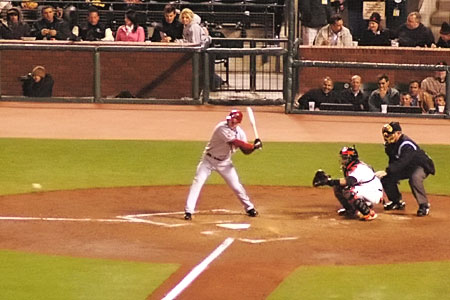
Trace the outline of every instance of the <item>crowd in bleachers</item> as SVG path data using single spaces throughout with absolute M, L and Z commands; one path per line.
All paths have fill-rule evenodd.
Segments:
M 335 82 L 328 76 L 324 77 L 320 87 L 312 89 L 307 92 L 298 99 L 298 108 L 307 110 L 311 108 L 310 102 L 314 102 L 313 106 L 315 110 L 319 110 L 324 106 L 331 104 L 344 105 L 344 110 L 378 112 L 383 112 L 382 106 L 385 105 L 391 107 L 415 107 L 418 109 L 403 109 L 404 112 L 425 113 L 431 114 L 438 113 L 444 113 L 446 105 L 446 71 L 435 71 L 433 75 L 425 78 L 421 81 L 416 80 L 412 80 L 407 84 L 397 84 L 392 87 L 388 75 L 384 74 L 378 75 L 376 83 L 364 82 L 360 75 L 353 75 L 348 82 Z M 437 65 L 447 65 L 443 61 Z M 402 113 L 402 108 L 397 111 Z
M 301 31 L 302 43 L 305 45 L 321 45 L 342 46 L 346 47 L 351 46 L 388 46 L 413 47 L 441 47 L 446 48 L 450 47 L 450 27 L 447 22 L 443 22 L 439 33 L 439 37 L 436 40 L 431 30 L 423 24 L 421 19 L 421 15 L 418 11 L 406 12 L 401 13 L 407 15 L 405 22 L 394 28 L 383 28 L 382 22 L 385 16 L 375 10 L 365 21 L 361 7 L 355 17 L 348 19 L 348 25 L 345 21 L 341 14 L 345 8 L 344 4 L 344 0 L 327 1 L 319 0 L 305 0 L 299 2 L 299 13 L 301 24 Z M 349 14 L 358 8 L 348 5 Z

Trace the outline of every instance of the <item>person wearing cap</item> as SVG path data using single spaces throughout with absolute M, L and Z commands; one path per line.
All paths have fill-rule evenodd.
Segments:
M 375 173 L 377 177 L 381 179 L 382 184 L 389 201 L 384 206 L 384 210 L 404 210 L 406 205 L 398 188 L 399 180 L 408 179 L 411 190 L 419 206 L 417 216 L 425 216 L 429 214 L 430 206 L 423 183 L 429 174 L 435 175 L 435 169 L 433 161 L 411 138 L 402 133 L 402 129 L 399 122 L 391 122 L 384 125 L 382 129 L 382 133 L 384 141 L 385 152 L 390 160 L 386 169 Z
M 37 66 L 33 68 L 31 73 L 27 75 L 23 81 L 22 87 L 23 91 L 23 95 L 29 97 L 51 97 L 53 89 L 54 81 L 51 75 L 47 73 L 45 67 L 41 66 Z
M 440 32 L 440 36 L 436 44 L 436 47 L 445 48 L 450 48 L 450 26 L 447 22 L 443 22 L 441 26 Z
M 426 78 L 422 80 L 421 84 L 421 88 L 422 90 L 427 92 L 432 95 L 433 98 L 439 94 L 443 94 L 446 95 L 446 76 L 447 74 L 445 70 L 441 71 L 435 71 L 433 76 L 426 77 Z M 445 61 L 441 61 L 437 63 L 437 65 L 442 66 L 447 66 L 447 63 Z
M 412 12 L 408 15 L 406 23 L 401 25 L 397 30 L 395 36 L 398 37 L 399 45 L 401 47 L 431 47 L 434 43 L 434 36 L 431 30 L 427 27 L 421 23 L 421 16 L 419 12 Z
M 50 40 L 68 40 L 71 36 L 70 24 L 64 20 L 56 18 L 54 8 L 51 6 L 42 6 L 41 12 L 42 18 L 33 24 L 32 33 L 36 38 L 37 40 L 41 40 L 45 39 Z
M 226 119 L 218 123 L 214 129 L 210 140 L 204 150 L 200 163 L 198 164 L 196 173 L 186 201 L 184 220 L 191 220 L 202 188 L 204 184 L 213 171 L 219 173 L 238 198 L 241 203 L 244 207 L 246 214 L 250 217 L 256 217 L 258 213 L 241 183 L 235 168 L 231 160 L 231 156 L 239 149 L 245 154 L 249 154 L 262 147 L 262 143 L 260 139 L 256 138 L 253 143 L 248 143 L 246 135 L 239 125 L 242 122 L 243 116 L 242 112 L 238 110 L 232 110 L 226 117 Z
M 2 20 L 0 28 L 0 39 L 21 39 L 22 37 L 26 37 L 30 36 L 30 28 L 27 23 L 23 21 L 23 17 L 20 8 L 16 7 L 11 7 L 13 8 L 8 9 L 7 13 L 6 20 Z
M 341 15 L 337 14 L 330 17 L 329 24 L 321 28 L 317 34 L 316 39 L 315 37 L 314 45 L 324 46 L 328 46 L 349 47 L 353 45 L 352 36 L 349 29 L 344 26 L 343 20 Z
M 381 21 L 381 17 L 379 13 L 375 12 L 370 16 L 368 23 L 368 27 L 362 34 L 359 43 L 360 46 L 391 46 L 390 35 L 390 31 L 382 28 Z

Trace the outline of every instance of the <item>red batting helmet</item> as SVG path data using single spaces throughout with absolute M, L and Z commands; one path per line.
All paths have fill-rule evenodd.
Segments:
M 232 110 L 226 118 L 228 120 L 234 119 L 239 123 L 241 123 L 243 118 L 243 115 L 241 111 L 237 110 Z

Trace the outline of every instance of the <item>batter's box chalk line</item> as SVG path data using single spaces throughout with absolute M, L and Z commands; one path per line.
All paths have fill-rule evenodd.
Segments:
M 173 215 L 183 215 L 185 211 L 178 211 L 176 212 L 164 212 L 145 214 L 140 214 L 121 216 L 117 216 L 114 218 L 82 218 L 60 217 L 37 217 L 15 216 L 0 216 L 0 221 L 30 221 L 63 222 L 85 222 L 108 223 L 139 223 L 165 227 L 169 228 L 186 226 L 193 225 L 189 222 L 175 223 L 163 222 L 159 220 L 155 220 L 155 218 Z M 234 215 L 239 214 L 239 212 L 223 209 L 214 209 L 210 210 L 199 211 L 196 213 L 206 215 L 204 214 L 218 213 L 230 215 Z M 221 220 L 212 222 L 214 224 L 231 222 L 228 220 Z

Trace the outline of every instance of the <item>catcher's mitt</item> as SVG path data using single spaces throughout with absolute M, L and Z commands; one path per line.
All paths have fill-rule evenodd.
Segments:
M 324 185 L 328 185 L 331 178 L 328 174 L 323 171 L 323 170 L 320 169 L 316 171 L 316 172 L 313 179 L 313 186 L 316 187 L 322 186 Z

